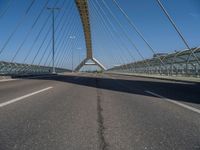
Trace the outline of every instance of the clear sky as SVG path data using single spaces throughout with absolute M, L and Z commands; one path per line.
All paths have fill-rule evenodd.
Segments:
M 55 35 L 56 41 L 56 65 L 64 67 L 71 68 L 72 64 L 72 52 L 73 50 L 74 68 L 85 55 L 85 51 L 86 51 L 82 26 L 77 9 L 73 0 L 0 0 L 0 60 L 24 63 L 22 62 L 45 65 L 51 64 L 51 19 L 50 12 L 45 8 L 55 6 L 62 8 L 58 11 L 56 11 L 56 19 L 55 23 L 56 29 Z M 124 16 L 120 12 L 118 8 L 114 4 L 112 0 L 89 0 L 90 24 L 91 22 L 92 37 L 94 56 L 99 60 L 107 67 L 142 59 L 135 49 L 132 44 L 134 43 L 143 57 L 148 58 L 152 57 L 153 54 L 128 23 Z M 156 2 L 156 0 L 116 0 L 145 37 L 145 38 L 157 52 L 161 52 L 170 53 L 176 50 L 181 50 L 186 48 L 185 46 L 177 34 Z M 181 31 L 191 47 L 200 46 L 200 0 L 161 0 L 161 1 Z M 123 30 L 110 14 L 106 6 L 108 6 L 112 13 L 116 16 L 123 28 Z M 105 1 L 106 5 L 103 3 Z

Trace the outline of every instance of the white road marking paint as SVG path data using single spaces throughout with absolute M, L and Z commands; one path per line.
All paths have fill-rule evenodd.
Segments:
M 187 109 L 200 114 L 200 110 L 196 108 L 189 106 L 179 102 L 169 99 L 160 95 L 150 91 L 144 91 L 147 93 L 160 98 L 167 100 L 167 101 L 175 104 Z
M 42 89 L 38 91 L 33 92 L 20 97 L 10 100 L 6 102 L 0 103 L 0 108 L 8 105 L 16 102 L 22 100 L 26 98 L 37 94 L 48 90 L 54 88 L 52 87 L 48 87 L 43 89 Z
M 0 82 L 12 81 L 19 80 L 17 79 L 2 79 L 4 80 L 0 80 Z

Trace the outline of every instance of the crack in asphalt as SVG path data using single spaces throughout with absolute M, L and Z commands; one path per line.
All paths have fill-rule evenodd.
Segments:
M 98 87 L 98 79 L 96 78 L 97 99 L 97 118 L 98 126 L 98 130 L 99 142 L 100 145 L 99 146 L 100 150 L 107 150 L 108 148 L 108 144 L 106 143 L 105 136 L 105 131 L 104 122 L 103 113 L 102 115 L 103 109 L 101 103 L 101 94 L 102 94 L 99 88 Z

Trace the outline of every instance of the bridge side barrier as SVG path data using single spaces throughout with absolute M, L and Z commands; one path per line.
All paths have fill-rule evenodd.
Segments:
M 51 74 L 52 72 L 52 67 L 42 66 L 26 64 L 14 63 L 7 62 L 1 61 L 0 62 L 0 74 L 1 76 L 6 75 L 30 75 L 47 74 Z M 62 68 L 55 68 L 57 73 L 69 72 L 70 70 Z

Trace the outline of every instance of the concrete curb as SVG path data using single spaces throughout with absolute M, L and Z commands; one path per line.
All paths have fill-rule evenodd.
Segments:
M 12 81 L 20 79 L 33 79 L 38 77 L 39 78 L 45 77 L 48 76 L 53 76 L 58 74 L 42 74 L 40 75 L 19 75 L 5 76 L 0 76 L 0 82 L 8 81 Z
M 13 78 L 10 76 L 0 76 L 0 80 L 11 79 Z
M 159 77 L 155 76 L 157 77 L 150 76 L 140 75 L 132 74 L 120 73 L 112 72 L 114 73 L 108 72 L 107 73 L 107 74 L 111 74 L 120 75 L 130 76 L 141 77 L 154 79 L 165 80 L 172 81 L 181 82 L 192 83 L 196 83 L 200 84 L 200 78 L 199 81 L 189 80 L 179 79 L 167 78 Z

